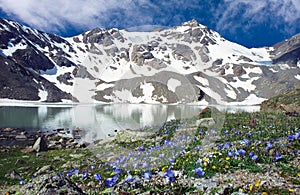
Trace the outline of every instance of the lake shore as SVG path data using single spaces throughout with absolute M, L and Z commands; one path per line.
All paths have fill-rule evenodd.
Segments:
M 101 141 L 91 144 L 87 147 L 53 149 L 43 152 L 20 153 L 20 148 L 13 149 L 9 152 L 1 152 L 1 159 L 0 164 L 10 167 L 3 175 L 10 176 L 14 175 L 12 171 L 20 177 L 13 178 L 1 177 L 1 188 L 4 193 L 16 194 L 33 193 L 39 194 L 48 192 L 52 190 L 57 193 L 62 192 L 77 194 L 113 193 L 134 194 L 143 194 L 160 193 L 175 194 L 179 192 L 183 194 L 203 194 L 207 193 L 222 194 L 247 193 L 260 194 L 281 194 L 298 193 L 300 185 L 299 142 L 299 132 L 300 122 L 298 117 L 288 116 L 281 113 L 257 112 L 255 113 L 237 113 L 233 114 L 227 113 L 222 128 L 219 132 L 213 130 L 213 123 L 211 127 L 195 126 L 193 121 L 172 121 L 163 125 L 160 130 L 147 134 L 139 134 L 132 132 L 121 132 L 105 141 Z

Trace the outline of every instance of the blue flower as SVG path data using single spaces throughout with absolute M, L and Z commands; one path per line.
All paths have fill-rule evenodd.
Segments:
M 250 158 L 255 161 L 258 159 L 258 156 L 253 153 L 255 152 L 251 151 L 249 155 Z
M 200 133 L 201 135 L 205 133 L 204 132 L 201 128 L 199 131 L 199 135 Z
M 145 151 L 145 150 L 144 146 L 140 146 L 138 150 L 139 151 Z
M 238 152 L 240 156 L 244 156 L 246 153 L 247 152 L 243 149 L 239 149 Z
M 89 175 L 87 172 L 84 172 L 83 175 L 83 179 L 87 179 Z
M 108 179 L 104 181 L 104 184 L 109 188 L 110 188 L 114 185 L 115 185 L 118 179 L 118 176 L 113 176 L 112 178 L 108 178 Z
M 228 134 L 229 132 L 230 131 L 226 129 L 224 132 L 224 134 Z
M 267 150 L 271 149 L 273 146 L 270 142 L 267 142 Z
M 244 144 L 248 145 L 249 144 L 249 140 L 246 138 L 244 138 L 241 142 Z
M 145 169 L 149 167 L 148 163 L 146 162 L 145 161 L 142 165 L 143 168 Z
M 232 157 L 233 155 L 232 151 L 228 151 L 227 154 L 228 157 Z
M 26 184 L 25 183 L 25 181 L 24 180 L 20 180 L 19 184 L 22 185 Z
M 132 175 L 130 174 L 129 173 L 125 179 L 126 182 L 132 182 L 134 179 Z
M 294 141 L 295 140 L 295 136 L 291 134 L 288 135 L 288 140 L 290 141 Z
M 101 174 L 95 174 L 94 177 L 95 180 L 100 181 L 102 179 L 100 175 Z
M 113 170 L 114 170 L 116 174 L 121 174 L 122 173 L 122 169 L 118 167 L 114 167 Z
M 176 180 L 174 173 L 175 172 L 173 172 L 169 169 L 167 169 L 166 172 L 165 177 L 165 181 L 166 183 L 173 182 Z
M 91 165 L 91 169 L 94 170 L 95 168 L 95 166 L 93 165 Z
M 245 134 L 249 137 L 251 136 L 251 132 L 249 131 Z
M 141 175 L 146 179 L 151 179 L 152 176 L 150 170 L 148 170 Z
M 282 157 L 282 155 L 278 152 L 276 152 L 276 156 L 275 159 L 276 161 L 281 159 Z
M 198 167 L 200 168 L 196 168 L 195 171 L 196 175 L 200 178 L 204 176 L 205 172 L 203 171 L 202 167 Z
M 297 132 L 294 137 L 296 138 L 294 139 L 299 139 L 300 137 L 300 132 Z

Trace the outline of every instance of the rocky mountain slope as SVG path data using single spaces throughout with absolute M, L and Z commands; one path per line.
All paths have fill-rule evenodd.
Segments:
M 0 98 L 9 99 L 55 102 L 64 101 L 78 101 L 82 103 L 107 102 L 154 103 L 194 103 L 205 104 L 209 103 L 232 104 L 259 104 L 264 100 L 280 93 L 297 88 L 300 84 L 300 62 L 299 58 L 300 44 L 300 36 L 296 35 L 290 39 L 277 44 L 273 47 L 257 48 L 250 49 L 224 39 L 219 34 L 194 20 L 186 22 L 173 28 L 157 30 L 153 32 L 129 32 L 125 30 L 97 28 L 73 37 L 65 38 L 35 30 L 12 21 L 0 19 L 0 63 L 1 67 L 0 92 Z M 204 92 L 204 98 L 198 97 Z

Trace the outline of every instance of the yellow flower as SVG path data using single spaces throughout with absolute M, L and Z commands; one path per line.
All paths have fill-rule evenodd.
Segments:
M 230 161 L 230 157 L 226 157 L 227 162 L 229 159 Z
M 281 171 L 277 172 L 281 175 L 283 172 L 284 171 Z
M 260 195 L 268 195 L 267 192 L 262 192 L 262 194 Z
M 206 157 L 202 160 L 205 162 L 209 162 L 209 158 Z
M 261 182 L 260 178 L 255 184 L 255 187 L 259 187 Z
M 216 169 L 216 166 L 212 166 L 212 169 Z
M 249 187 L 250 192 L 252 192 L 253 188 L 253 186 L 251 184 Z
M 254 150 L 255 148 L 255 146 L 252 146 L 251 149 Z
M 168 166 L 164 166 L 162 169 L 163 173 L 164 172 L 168 169 Z
M 294 193 L 296 191 L 293 189 L 289 188 L 289 192 Z
M 207 166 L 207 163 L 206 162 L 202 165 Z
M 297 175 L 298 175 L 299 178 L 300 176 L 300 172 L 299 171 Z
M 225 165 L 225 168 L 228 169 L 229 169 L 229 165 Z

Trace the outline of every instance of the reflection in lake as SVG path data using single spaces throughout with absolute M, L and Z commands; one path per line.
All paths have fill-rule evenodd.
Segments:
M 0 127 L 19 127 L 36 130 L 38 129 L 45 130 L 51 130 L 61 128 L 73 129 L 78 128 L 86 130 L 85 139 L 87 141 L 106 138 L 108 134 L 113 134 L 115 129 L 117 130 L 128 129 L 138 129 L 147 126 L 153 126 L 160 125 L 164 122 L 173 119 L 177 119 L 188 118 L 196 115 L 206 106 L 184 105 L 161 105 L 139 104 L 110 104 L 106 105 L 72 105 L 61 107 L 50 105 L 33 105 L 28 107 L 16 106 L 0 106 Z M 218 109 L 233 112 L 238 110 L 243 111 L 258 111 L 260 106 L 250 107 L 234 107 L 218 107 Z

